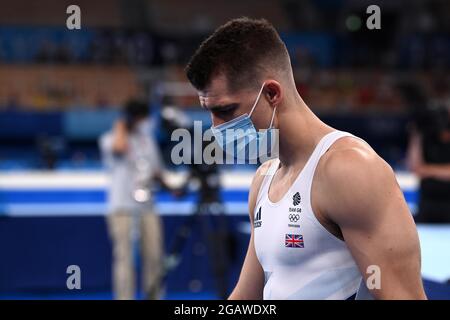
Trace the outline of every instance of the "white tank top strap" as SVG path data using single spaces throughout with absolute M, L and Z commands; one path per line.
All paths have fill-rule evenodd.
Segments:
M 323 137 L 319 143 L 311 156 L 302 172 L 301 179 L 297 179 L 294 183 L 294 187 L 298 187 L 300 183 L 304 185 L 305 198 L 305 202 L 310 209 L 311 210 L 306 210 L 305 214 L 311 217 L 314 221 L 322 226 L 317 219 L 312 209 L 311 197 L 311 193 L 312 185 L 316 169 L 321 158 L 338 139 L 345 137 L 355 137 L 351 134 L 346 132 L 340 131 L 333 131 Z
M 269 167 L 265 172 L 261 172 L 262 175 L 264 175 L 263 181 L 260 186 L 257 198 L 256 204 L 258 204 L 262 198 L 266 196 L 268 192 L 268 189 L 270 185 L 274 175 L 279 167 L 280 163 L 280 162 L 279 158 L 277 158 L 272 160 L 272 162 Z
M 300 181 L 309 183 L 309 188 L 311 187 L 314 174 L 316 168 L 321 157 L 331 146 L 334 142 L 343 137 L 350 136 L 357 138 L 348 132 L 338 131 L 333 131 L 322 138 L 319 142 L 305 165 L 305 166 L 297 178 L 294 182 L 293 187 Z M 273 178 L 280 165 L 280 161 L 278 157 L 272 161 L 272 162 L 267 171 L 263 173 L 265 176 L 259 190 L 256 203 L 258 204 L 263 197 L 268 195 L 269 188 L 271 184 Z
M 333 131 L 323 137 L 317 146 L 310 158 L 308 162 L 303 171 L 307 176 L 308 174 L 312 184 L 312 179 L 318 164 L 321 158 L 338 139 L 345 137 L 356 137 L 350 133 L 341 131 Z

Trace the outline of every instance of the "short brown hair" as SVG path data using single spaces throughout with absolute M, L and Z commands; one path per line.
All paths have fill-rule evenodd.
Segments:
M 290 66 L 289 56 L 285 45 L 273 25 L 264 19 L 252 19 L 244 17 L 242 18 L 234 19 L 221 26 L 201 44 L 189 62 L 185 70 L 188 79 L 196 89 L 201 90 L 210 84 L 212 76 L 223 72 L 228 82 L 228 88 L 234 92 L 237 88 L 248 87 L 259 87 L 262 73 L 267 70 L 279 70 Z

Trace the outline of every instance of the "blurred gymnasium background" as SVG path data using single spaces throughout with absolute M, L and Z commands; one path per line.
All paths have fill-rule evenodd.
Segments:
M 299 93 L 314 112 L 331 125 L 366 139 L 395 170 L 400 184 L 413 214 L 417 212 L 420 189 L 420 180 L 407 166 L 408 143 L 412 128 L 442 128 L 442 136 L 448 135 L 440 145 L 450 165 L 450 129 L 448 113 L 450 109 L 450 2 L 443 0 L 381 1 L 323 0 L 227 0 L 128 0 L 78 0 L 0 1 L 0 299 L 111 299 L 111 247 L 105 223 L 107 178 L 103 169 L 97 143 L 99 136 L 110 128 L 120 115 L 120 108 L 131 98 L 139 97 L 146 100 L 152 113 L 153 129 L 164 157 L 169 180 L 176 183 L 193 168 L 171 165 L 170 152 L 173 145 L 170 141 L 171 119 L 181 127 L 200 119 L 207 128 L 210 116 L 199 108 L 196 93 L 188 84 L 183 71 L 185 63 L 205 36 L 228 19 L 241 16 L 264 17 L 273 23 L 280 32 L 290 52 Z M 229 246 L 231 262 L 227 279 L 229 290 L 235 285 L 247 247 L 249 235 L 247 193 L 255 166 L 226 166 L 218 167 L 220 174 L 220 192 L 233 245 Z M 217 298 L 216 287 L 207 245 L 221 246 L 220 240 L 205 239 L 195 232 L 183 240 L 181 262 L 167 274 L 165 299 Z M 422 247 L 422 271 L 429 298 L 450 299 L 450 223 L 419 223 L 418 228 Z M 158 211 L 163 219 L 166 250 L 170 248 L 181 227 L 196 208 L 197 193 L 193 191 L 180 199 L 160 190 L 156 195 Z M 366 29 L 366 7 L 375 3 L 381 7 L 381 30 Z M 66 29 L 66 7 L 76 3 L 81 9 L 81 30 Z M 82 290 L 68 290 L 66 285 L 68 265 L 78 265 L 81 269 Z

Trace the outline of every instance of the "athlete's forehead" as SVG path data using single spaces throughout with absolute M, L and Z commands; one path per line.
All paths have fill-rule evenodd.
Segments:
M 219 74 L 212 78 L 209 84 L 203 90 L 197 90 L 200 104 L 203 108 L 209 111 L 227 111 L 236 109 L 243 105 L 249 105 L 255 98 L 255 92 L 254 88 L 248 87 L 231 90 L 226 77 L 222 74 Z
M 213 109 L 217 109 L 218 107 L 225 106 L 238 103 L 236 93 L 232 94 L 229 89 L 227 83 L 226 78 L 220 75 L 215 77 L 211 80 L 210 84 L 203 89 L 197 91 L 199 97 L 200 105 L 204 108 L 209 110 Z
M 236 100 L 219 98 L 215 99 L 215 97 L 208 97 L 200 96 L 200 103 L 202 107 L 203 108 L 209 111 L 213 112 L 229 110 L 239 108 L 241 104 Z

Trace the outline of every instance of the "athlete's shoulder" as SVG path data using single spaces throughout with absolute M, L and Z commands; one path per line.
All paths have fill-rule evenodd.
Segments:
M 373 210 L 389 202 L 393 194 L 400 194 L 398 185 L 392 168 L 364 141 L 353 137 L 346 137 L 338 140 L 332 146 L 322 157 L 316 171 L 316 186 L 319 208 L 324 215 L 341 226 L 346 223 L 350 223 L 361 226 L 372 223 L 374 217 L 380 214 L 378 210 L 375 216 Z
M 323 156 L 319 163 L 319 170 L 324 178 L 333 180 L 337 179 L 339 180 L 351 177 L 361 177 L 362 173 L 366 178 L 369 173 L 379 173 L 392 170 L 390 166 L 378 155 L 368 143 L 356 137 L 349 136 L 338 139 Z
M 375 227 L 385 217 L 393 212 L 406 212 L 408 209 L 392 168 L 367 144 L 354 138 L 345 138 L 340 141 L 324 155 L 320 170 L 316 170 L 317 176 L 316 183 L 316 204 L 323 216 L 337 224 L 342 230 L 347 227 L 353 230 L 368 230 Z
M 363 140 L 351 136 L 349 137 L 344 137 L 336 141 L 323 156 L 319 163 L 317 172 L 319 179 L 326 187 L 329 192 L 345 189 L 349 193 L 363 190 L 367 192 L 374 187 L 383 187 L 384 184 L 395 181 L 395 177 L 392 168 Z

